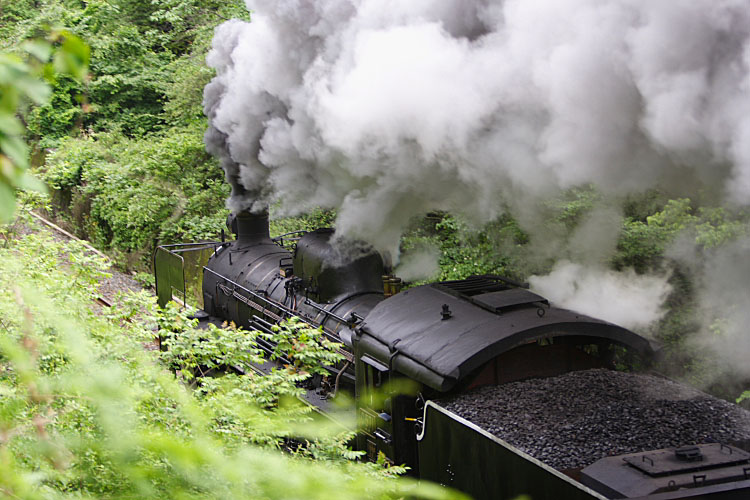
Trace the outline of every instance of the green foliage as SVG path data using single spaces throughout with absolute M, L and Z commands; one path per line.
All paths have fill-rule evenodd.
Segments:
M 248 17 L 242 2 L 200 2 L 193 0 L 95 0 L 87 2 L 64 0 L 44 0 L 33 2 L 22 1 L 0 8 L 0 18 L 9 23 L 0 22 L 0 47 L 12 47 L 31 37 L 37 37 L 48 30 L 48 26 L 63 26 L 88 42 L 88 46 L 74 47 L 62 42 L 58 65 L 76 66 L 74 58 L 82 56 L 79 49 L 91 46 L 89 78 L 85 81 L 77 74 L 75 81 L 63 81 L 53 84 L 51 101 L 26 117 L 30 136 L 47 146 L 52 146 L 56 140 L 81 133 L 119 131 L 127 137 L 141 137 L 163 129 L 168 119 L 185 118 L 189 113 L 194 120 L 200 111 L 202 86 L 211 75 L 203 63 L 213 29 L 219 22 L 231 17 Z
M 440 252 L 440 271 L 439 280 L 448 280 L 461 279 L 474 274 L 487 274 L 516 275 L 518 268 L 516 264 L 517 252 L 528 240 L 526 233 L 521 229 L 516 220 L 509 215 L 504 215 L 479 229 L 470 227 L 467 223 L 450 214 L 434 214 L 417 223 L 402 241 L 401 249 L 403 253 L 422 248 L 437 248 Z
M 195 241 L 203 239 L 215 239 L 223 227 L 227 213 L 220 201 L 227 197 L 228 189 L 218 165 L 205 153 L 198 127 L 194 125 L 186 129 L 176 130 L 145 140 L 128 140 L 117 134 L 65 140 L 47 159 L 43 179 L 56 190 L 57 201 L 68 214 L 80 216 L 76 222 L 82 233 L 100 246 L 126 252 L 149 254 L 157 242 Z
M 222 227 L 227 213 L 221 202 L 229 193 L 219 166 L 205 153 L 202 142 L 205 120 L 202 114 L 202 88 L 213 74 L 203 63 L 215 25 L 228 17 L 248 17 L 243 2 L 198 2 L 194 0 L 95 0 L 83 3 L 66 0 L 44 0 L 32 3 L 20 3 L 7 11 L 0 8 L 0 15 L 16 22 L 4 32 L 3 42 L 13 45 L 44 32 L 47 26 L 65 26 L 88 41 L 88 47 L 75 37 L 59 37 L 51 65 L 72 75 L 51 80 L 51 87 L 42 86 L 46 97 L 24 113 L 25 131 L 18 121 L 11 124 L 17 139 L 16 156 L 28 156 L 20 141 L 24 133 L 36 149 L 52 151 L 43 169 L 45 179 L 54 190 L 53 200 L 59 213 L 74 223 L 80 236 L 91 238 L 99 246 L 111 249 L 130 263 L 150 253 L 155 243 L 216 238 Z M 85 79 L 75 70 L 84 59 L 90 71 Z M 14 182 L 20 186 L 29 178 L 16 176 Z M 13 81 L 25 81 L 12 74 Z M 34 44 L 35 54 L 41 50 Z
M 163 338 L 162 343 L 167 349 L 161 353 L 161 358 L 169 367 L 184 371 L 183 376 L 190 380 L 195 376 L 203 376 L 210 370 L 221 367 L 235 367 L 245 371 L 252 370 L 252 365 L 263 363 L 262 352 L 257 347 L 254 332 L 241 331 L 235 328 L 219 328 L 210 323 L 206 329 L 197 328 L 197 320 L 188 319 L 183 311 L 179 310 L 176 304 L 170 302 L 169 306 L 160 311 L 158 318 L 159 331 Z
M 586 214 L 592 210 L 601 199 L 601 195 L 594 187 L 590 186 L 579 187 L 573 188 L 563 193 L 562 196 L 553 199 L 547 202 L 545 207 L 547 211 L 550 222 L 562 225 L 568 232 L 572 232 Z
M 15 55 L 0 53 L 0 223 L 7 223 L 11 218 L 15 209 L 15 189 L 43 190 L 43 186 L 28 172 L 29 162 L 29 151 L 23 139 L 24 128 L 17 114 L 22 107 L 29 102 L 40 106 L 50 98 L 50 88 L 41 78 L 53 79 L 56 71 L 81 79 L 86 73 L 88 60 L 88 49 L 78 38 L 66 31 L 52 31 L 47 40 L 26 41 L 22 46 L 28 57 L 28 62 Z
M 118 22 L 114 31 L 92 39 L 93 54 L 91 67 L 94 77 L 88 86 L 92 109 L 86 121 L 86 126 L 94 131 L 120 131 L 128 137 L 139 137 L 151 132 L 158 131 L 164 123 L 161 115 L 166 97 L 163 90 L 168 76 L 162 73 L 172 58 L 169 54 L 155 52 L 150 49 L 148 39 L 144 38 L 138 27 Z
M 200 47 L 212 34 L 214 25 L 229 19 L 242 19 L 249 20 L 249 14 L 243 2 L 227 2 L 215 0 L 196 1 L 192 0 L 152 0 L 151 4 L 155 7 L 149 18 L 151 24 L 159 27 L 164 36 L 162 43 L 167 48 L 177 54 L 192 52 L 196 45 Z
M 725 208 L 717 207 L 700 207 L 698 210 L 698 215 L 695 227 L 695 241 L 698 246 L 704 249 L 709 249 L 720 246 L 748 234 L 748 217 L 746 213 L 734 214 L 729 213 Z
M 742 235 L 747 234 L 748 220 L 747 213 L 731 213 L 724 208 L 712 207 L 694 207 L 690 199 L 668 200 L 663 208 L 642 220 L 630 218 L 626 219 L 618 245 L 617 252 L 612 261 L 615 268 L 634 267 L 639 273 L 658 268 L 662 264 L 666 250 L 678 236 L 688 235 L 697 249 L 702 252 L 733 240 Z
M 263 333 L 259 334 L 276 345 L 271 356 L 272 361 L 286 356 L 292 364 L 289 368 L 300 374 L 317 374 L 324 375 L 329 374 L 324 366 L 333 366 L 344 358 L 338 351 L 343 345 L 332 342 L 325 338 L 322 327 L 313 328 L 298 318 L 294 317 L 280 325 L 274 326 L 270 334 Z
M 692 335 L 698 333 L 706 319 L 698 301 L 696 287 L 701 286 L 690 267 L 711 257 L 716 249 L 748 234 L 750 220 L 744 211 L 732 212 L 724 208 L 706 206 L 700 207 L 688 199 L 667 200 L 660 204 L 654 205 L 655 196 L 645 198 L 645 203 L 656 209 L 649 214 L 642 209 L 636 219 L 637 207 L 625 221 L 612 264 L 616 268 L 632 267 L 642 273 L 658 270 L 669 272 L 672 291 L 665 304 L 666 313 L 654 328 L 653 334 L 663 344 L 661 369 L 673 376 L 689 379 L 695 385 L 706 386 L 709 382 L 724 377 L 726 385 L 735 385 L 737 381 L 726 384 L 728 375 L 721 373 L 725 369 L 705 350 L 689 341 Z M 724 319 L 717 316 L 708 328 L 715 334 L 721 332 Z M 717 385 L 712 391 L 726 398 L 725 390 Z
M 270 208 L 270 231 L 271 235 L 279 235 L 297 231 L 310 231 L 324 227 L 333 227 L 336 216 L 336 212 L 331 210 L 316 209 L 307 214 L 294 217 L 276 217 L 274 206 Z
M 181 350 L 165 361 L 178 368 L 183 381 L 191 366 L 204 366 L 219 359 L 224 363 L 253 363 L 258 361 L 252 335 L 232 329 L 197 332 L 185 315 L 173 308 L 157 314 L 153 300 L 142 295 L 117 301 L 118 307 L 103 314 L 94 311 L 95 283 L 107 265 L 77 244 L 60 244 L 42 235 L 29 235 L 0 250 L 0 470 L 0 487 L 5 495 L 15 498 L 97 498 L 106 497 L 169 498 L 390 498 L 394 497 L 449 498 L 445 489 L 382 478 L 392 473 L 350 462 L 357 454 L 346 448 L 347 431 L 321 438 L 305 438 L 302 429 L 316 427 L 308 408 L 293 398 L 265 405 L 256 386 L 293 382 L 295 373 L 282 371 L 270 377 L 255 373 L 245 376 L 204 377 L 194 390 L 156 361 L 167 354 L 142 349 L 142 342 L 149 341 L 158 322 L 175 334 L 173 348 Z M 289 448 L 288 443 L 308 440 L 310 445 Z M 317 465 L 307 458 L 326 459 L 326 465 Z M 280 447 L 291 450 L 285 457 L 275 450 Z
M 147 288 L 155 288 L 155 278 L 152 273 L 144 272 L 137 272 L 133 277 L 142 287 Z

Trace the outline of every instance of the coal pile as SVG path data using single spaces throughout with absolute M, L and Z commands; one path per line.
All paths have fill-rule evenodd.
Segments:
M 728 402 L 707 395 L 694 389 L 656 376 L 600 370 L 588 370 L 569 373 L 556 377 L 515 382 L 499 386 L 487 386 L 441 402 L 444 407 L 483 428 L 534 457 L 559 470 L 584 467 L 605 456 L 711 442 L 746 443 L 750 441 L 750 412 Z

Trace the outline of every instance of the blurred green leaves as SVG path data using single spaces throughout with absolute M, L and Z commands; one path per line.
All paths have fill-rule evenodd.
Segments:
M 31 234 L 0 250 L 0 492 L 11 498 L 119 498 L 246 499 L 460 498 L 444 488 L 389 477 L 400 470 L 352 462 L 359 454 L 348 448 L 349 430 L 320 431 L 309 407 L 293 397 L 278 396 L 270 405 L 258 396 L 284 384 L 293 389 L 299 370 L 278 371 L 268 376 L 257 373 L 204 377 L 198 382 L 188 375 L 211 364 L 246 364 L 259 361 L 252 334 L 233 329 L 201 331 L 176 307 L 157 313 L 152 299 L 143 294 L 116 300 L 116 308 L 100 312 L 91 302 L 97 292 L 95 285 L 107 264 L 77 244 L 61 244 L 43 235 Z M 167 327 L 173 353 L 145 350 L 142 343 L 152 341 L 156 324 Z
M 52 81 L 57 73 L 67 74 L 79 79 L 84 79 L 87 72 L 89 57 L 88 47 L 82 40 L 65 30 L 52 30 L 45 40 L 37 39 L 24 42 L 20 48 L 26 59 L 17 54 L 0 53 L 0 223 L 6 223 L 11 220 L 15 209 L 15 193 L 16 189 L 44 191 L 44 185 L 29 173 L 29 150 L 24 139 L 25 127 L 20 117 L 23 107 L 30 104 L 40 106 L 47 102 L 51 95 L 51 91 L 47 81 Z

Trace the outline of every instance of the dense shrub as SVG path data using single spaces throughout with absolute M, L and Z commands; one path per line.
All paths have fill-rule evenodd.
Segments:
M 308 363 L 330 358 L 332 346 L 310 344 L 299 363 L 261 376 L 248 368 L 248 375 L 201 379 L 192 389 L 187 384 L 194 369 L 218 363 L 248 367 L 263 360 L 254 345 L 254 333 L 230 329 L 199 330 L 175 307 L 159 313 L 153 306 L 153 300 L 143 295 L 120 298 L 115 309 L 104 313 L 95 311 L 92 300 L 106 264 L 77 243 L 62 244 L 42 235 L 29 235 L 0 250 L 0 431 L 0 491 L 13 498 L 98 498 L 102 497 L 175 498 L 390 498 L 408 493 L 412 497 L 447 498 L 452 494 L 444 489 L 389 479 L 398 470 L 351 462 L 359 455 L 345 445 L 351 433 L 323 431 L 316 423 L 309 408 L 294 397 L 300 392 L 295 383 L 311 375 Z M 155 324 L 160 324 L 171 349 L 165 353 L 144 350 L 143 342 L 152 342 Z M 285 446 L 291 437 L 306 446 Z M 281 326 L 280 335 L 285 339 L 289 328 Z M 316 465 L 310 458 L 326 461 Z
M 205 152 L 197 125 L 183 129 L 173 129 L 148 139 L 134 140 L 115 134 L 65 139 L 47 159 L 43 177 L 56 191 L 59 205 L 70 214 L 84 214 L 77 222 L 81 233 L 103 247 L 125 252 L 150 253 L 156 243 L 215 238 L 223 227 L 227 213 L 222 205 L 228 191 L 219 167 Z

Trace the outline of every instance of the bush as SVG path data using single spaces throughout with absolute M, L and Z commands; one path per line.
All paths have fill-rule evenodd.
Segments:
M 229 191 L 220 168 L 205 152 L 198 126 L 182 130 L 173 129 L 155 138 L 134 140 L 116 133 L 66 140 L 48 157 L 43 177 L 56 193 L 56 201 L 68 215 L 83 214 L 77 222 L 82 235 L 90 238 L 101 247 L 128 253 L 150 254 L 156 244 L 216 238 L 223 227 L 227 213 L 222 204 Z
M 448 498 L 451 494 L 442 488 L 384 479 L 390 472 L 351 462 L 356 455 L 343 444 L 350 433 L 307 438 L 311 445 L 289 449 L 286 457 L 277 451 L 291 436 L 304 437 L 303 428 L 315 429 L 309 408 L 283 394 L 295 395 L 297 379 L 306 375 L 298 370 L 277 370 L 268 376 L 257 374 L 202 379 L 196 390 L 191 389 L 157 362 L 158 355 L 184 376 L 194 367 L 215 363 L 253 363 L 261 361 L 251 334 L 231 329 L 196 330 L 184 314 L 173 308 L 162 314 L 154 310 L 153 300 L 142 295 L 116 301 L 119 307 L 104 314 L 94 312 L 92 300 L 106 264 L 77 244 L 60 244 L 42 235 L 29 235 L 0 251 L 0 392 L 0 427 L 3 439 L 0 451 L 0 489 L 13 498 L 44 498 L 122 496 L 145 498 L 350 498 L 410 496 L 428 498 Z M 170 353 L 143 350 L 143 342 L 151 342 L 156 323 L 173 333 Z M 305 458 L 314 456 L 328 460 L 321 466 Z

